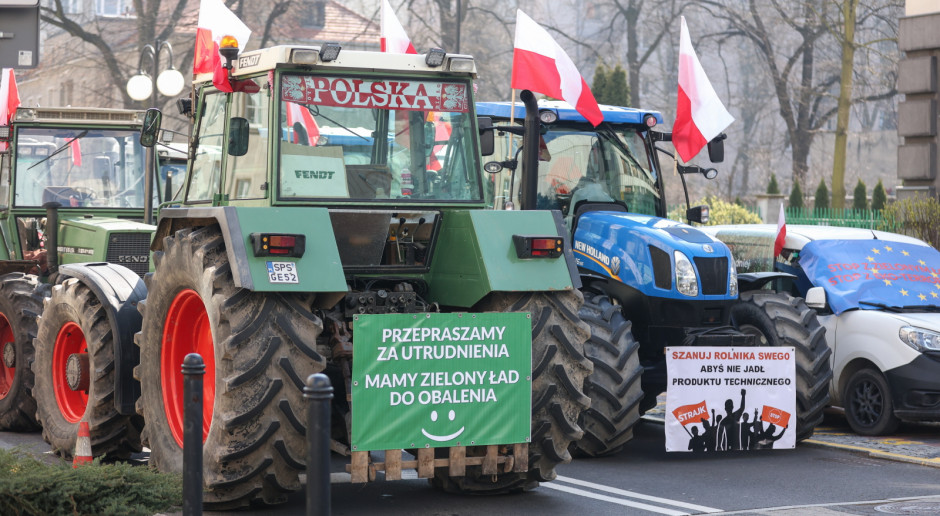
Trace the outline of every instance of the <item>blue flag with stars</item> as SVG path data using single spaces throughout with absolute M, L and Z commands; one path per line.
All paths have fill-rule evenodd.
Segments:
M 821 240 L 808 243 L 802 250 L 799 263 L 813 285 L 825 288 L 830 308 L 837 314 L 849 309 L 878 309 L 864 302 L 893 306 L 940 305 L 940 253 L 935 248 L 920 245 L 880 240 Z

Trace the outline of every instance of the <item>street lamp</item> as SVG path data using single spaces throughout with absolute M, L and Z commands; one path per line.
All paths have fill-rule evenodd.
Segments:
M 153 45 L 146 45 L 142 50 L 138 65 L 138 73 L 129 79 L 126 86 L 127 93 L 133 100 L 140 101 L 151 99 L 151 107 L 156 105 L 155 91 L 159 91 L 163 96 L 172 97 L 180 94 L 184 87 L 184 77 L 173 65 L 173 54 L 172 47 L 168 41 L 158 41 Z M 160 54 L 164 47 L 169 55 L 169 68 L 159 73 L 160 63 Z M 144 71 L 144 58 L 149 58 L 152 63 L 151 74 Z

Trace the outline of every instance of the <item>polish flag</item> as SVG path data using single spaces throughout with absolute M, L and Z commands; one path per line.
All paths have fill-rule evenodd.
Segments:
M 708 142 L 720 134 L 734 119 L 724 107 L 710 83 L 693 49 L 684 15 L 681 22 L 677 108 L 672 134 L 672 142 L 680 158 L 686 163 L 695 157 Z
M 383 0 L 381 16 L 381 34 L 380 43 L 381 51 L 389 53 L 418 54 L 406 33 L 402 25 L 395 14 L 388 0 Z
M 80 143 L 79 138 L 74 138 L 69 142 L 70 148 L 71 159 L 74 166 L 78 167 L 82 167 L 82 155 Z
M 14 72 L 13 68 L 2 68 L 0 71 L 0 126 L 8 126 L 13 118 L 16 110 L 20 103 Z M 7 142 L 0 142 L 0 151 L 6 150 Z
M 308 109 L 295 102 L 286 102 L 287 111 L 286 116 L 288 126 L 294 130 L 292 142 L 298 144 L 302 143 L 311 146 L 316 146 L 320 135 L 318 125 Z M 300 137 L 301 133 L 297 131 L 298 124 L 306 135 L 306 142 L 301 142 Z
M 236 37 L 240 51 L 246 48 L 251 31 L 233 12 L 226 7 L 222 0 L 201 0 L 198 20 L 193 68 L 193 74 L 208 73 L 213 73 L 213 83 L 220 91 L 233 92 L 219 53 L 219 43 L 225 35 Z
M 603 116 L 596 101 L 587 84 L 568 55 L 555 41 L 548 32 L 520 10 L 517 10 L 513 57 L 511 87 L 515 89 L 526 89 L 568 102 L 589 121 L 595 126 L 603 122 Z
M 779 255 L 783 248 L 786 236 L 785 209 L 782 201 L 780 205 L 780 210 L 777 223 L 777 233 L 774 244 L 774 251 L 773 256 L 775 257 Z

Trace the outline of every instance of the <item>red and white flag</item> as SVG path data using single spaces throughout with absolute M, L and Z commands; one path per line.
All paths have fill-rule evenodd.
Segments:
M 701 64 L 694 51 L 684 15 L 681 20 L 677 107 L 672 134 L 672 142 L 680 158 L 686 163 L 695 157 L 708 142 L 720 134 L 734 119 L 725 108 L 710 83 Z
M 416 50 L 409 38 L 404 28 L 395 14 L 388 0 L 383 0 L 382 4 L 381 19 L 381 31 L 380 46 L 382 52 L 392 53 L 417 54 Z
M 568 55 L 555 41 L 548 32 L 520 10 L 517 10 L 517 18 L 515 31 L 511 86 L 515 89 L 526 89 L 568 102 L 589 121 L 595 126 L 603 122 L 603 116 L 597 103 L 587 84 Z
M 2 68 L 0 71 L 0 126 L 8 126 L 13 118 L 16 110 L 20 103 L 13 68 Z M 5 150 L 7 146 L 7 142 L 0 142 L 0 150 Z
M 246 48 L 251 31 L 233 12 L 226 7 L 222 0 L 201 0 L 198 21 L 193 69 L 193 74 L 208 73 L 213 73 L 213 84 L 222 91 L 233 92 L 222 64 L 219 52 L 219 43 L 224 36 L 232 36 L 237 40 L 240 51 Z
M 82 155 L 80 142 L 79 138 L 74 138 L 69 143 L 70 147 L 71 159 L 74 166 L 78 167 L 82 167 Z
M 781 252 L 784 246 L 786 234 L 785 211 L 783 201 L 780 205 L 780 210 L 777 223 L 777 233 L 774 244 L 774 257 L 778 256 Z
M 316 146 L 319 139 L 320 132 L 318 126 L 309 109 L 296 103 L 287 101 L 286 104 L 287 111 L 286 116 L 288 126 L 293 129 L 293 137 L 292 142 L 298 144 L 302 143 L 311 146 Z M 301 141 L 301 134 L 305 134 L 305 141 Z M 297 130 L 298 128 L 302 129 L 303 133 Z

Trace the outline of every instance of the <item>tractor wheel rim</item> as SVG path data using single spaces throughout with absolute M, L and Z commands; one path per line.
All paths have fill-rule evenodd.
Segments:
M 747 335 L 752 335 L 756 337 L 758 341 L 757 344 L 759 346 L 767 346 L 769 341 L 766 335 L 756 326 L 749 324 L 741 324 L 738 330 Z
M 11 367 L 7 367 L 6 362 L 0 358 L 0 399 L 4 399 L 12 389 L 15 379 L 16 367 L 16 363 Z M 0 351 L 9 343 L 15 342 L 12 327 L 4 314 L 0 313 Z M 15 360 L 20 357 L 14 357 Z
M 184 410 L 184 378 L 182 372 L 182 365 L 187 353 L 197 353 L 201 355 L 206 367 L 203 379 L 203 443 L 207 437 L 212 417 L 215 389 L 215 368 L 213 340 L 207 312 L 201 297 L 194 290 L 188 289 L 179 292 L 170 305 L 165 322 L 161 350 L 161 379 L 164 408 L 170 431 L 179 446 L 183 446 Z
M 60 413 L 69 423 L 76 423 L 80 421 L 86 412 L 88 401 L 88 391 L 72 391 L 67 380 L 68 360 L 72 354 L 88 353 L 87 343 L 80 327 L 75 323 L 70 321 L 64 324 L 58 332 L 53 349 L 52 366 L 52 375 L 53 390 Z

